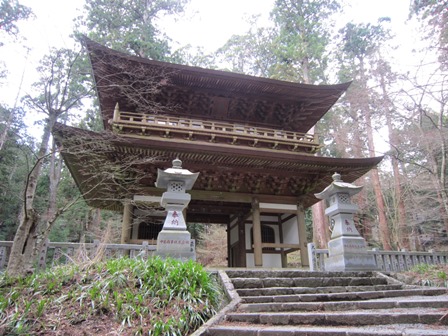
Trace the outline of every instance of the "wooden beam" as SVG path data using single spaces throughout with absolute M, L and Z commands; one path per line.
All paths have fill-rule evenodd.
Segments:
M 295 204 L 288 204 L 270 203 L 266 203 L 260 202 L 260 211 L 262 212 L 277 213 L 296 213 L 297 211 L 297 205 Z
M 280 248 L 287 249 L 285 248 L 292 249 L 300 249 L 300 244 L 289 244 L 279 243 L 281 244 L 275 243 L 262 243 L 262 248 Z
M 197 190 L 192 190 L 188 191 L 192 196 L 192 201 L 196 200 L 213 201 L 220 201 L 242 203 L 250 204 L 255 196 L 260 202 L 268 203 L 273 204 L 296 205 L 300 197 L 290 196 L 267 195 L 261 194 L 238 193 L 230 192 L 213 191 Z M 143 194 L 154 196 L 160 196 L 164 191 L 160 189 L 152 187 L 141 188 Z

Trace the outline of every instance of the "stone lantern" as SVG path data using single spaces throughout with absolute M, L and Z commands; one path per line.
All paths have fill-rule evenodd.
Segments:
M 195 260 L 195 251 L 192 247 L 191 236 L 187 230 L 183 212 L 191 200 L 191 195 L 185 192 L 191 190 L 199 174 L 200 173 L 193 173 L 188 170 L 182 168 L 182 160 L 176 159 L 172 161 L 173 167 L 165 170 L 158 169 L 158 176 L 155 184 L 157 188 L 163 188 L 168 190 L 163 193 L 160 203 L 167 211 L 167 215 L 162 229 L 157 238 L 157 250 L 156 254 L 162 257 L 171 257 L 183 260 L 191 259 Z
M 325 262 L 325 271 L 359 271 L 376 270 L 376 265 L 375 260 L 373 255 L 368 254 L 365 240 L 359 233 L 354 224 L 354 215 L 359 207 L 351 202 L 351 197 L 360 192 L 363 187 L 341 181 L 341 175 L 336 173 L 332 176 L 333 181 L 323 192 L 314 195 L 320 199 L 326 199 L 329 203 L 329 207 L 325 210 L 325 214 L 329 217 L 332 230 L 331 240 L 328 242 L 329 255 Z

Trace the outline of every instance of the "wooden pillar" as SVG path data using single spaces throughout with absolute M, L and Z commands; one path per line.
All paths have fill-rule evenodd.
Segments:
M 238 240 L 239 238 L 238 244 L 239 264 L 236 266 L 241 267 L 245 267 L 247 266 L 246 255 L 246 249 L 247 251 L 246 244 L 246 220 L 248 215 L 245 215 L 245 216 L 238 218 Z
M 278 218 L 279 234 L 279 243 L 283 244 L 284 242 L 283 231 L 283 227 L 282 214 L 278 214 Z M 284 249 L 285 248 L 281 248 L 281 260 L 282 268 L 286 268 L 287 266 L 287 254 Z
M 231 267 L 235 265 L 232 265 L 233 259 L 233 253 L 231 245 L 231 220 L 226 224 L 227 242 L 227 267 Z
M 132 219 L 133 205 L 129 202 L 125 202 L 124 205 L 123 212 L 122 227 L 121 240 L 121 244 L 125 244 L 129 242 L 131 229 Z
M 261 220 L 259 202 L 257 198 L 252 199 L 252 210 L 253 232 L 254 254 L 254 265 L 257 267 L 263 267 L 262 254 L 262 248 L 261 225 Z
M 306 226 L 305 223 L 305 213 L 304 209 L 302 205 L 298 205 L 297 210 L 297 220 L 299 236 L 300 253 L 302 266 L 309 266 L 309 262 L 307 244 Z

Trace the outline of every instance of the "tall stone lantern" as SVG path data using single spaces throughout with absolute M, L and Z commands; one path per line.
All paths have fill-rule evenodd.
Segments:
M 376 265 L 375 260 L 373 255 L 368 254 L 367 249 L 366 241 L 359 233 L 354 224 L 354 215 L 359 207 L 351 202 L 351 197 L 360 192 L 363 187 L 341 181 L 341 175 L 336 173 L 332 176 L 333 182 L 320 193 L 314 195 L 318 198 L 328 200 L 330 206 L 324 211 L 330 220 L 330 224 L 333 228 L 331 238 L 328 244 L 329 256 L 325 262 L 325 271 L 359 271 L 376 270 Z
M 172 161 L 173 167 L 165 170 L 158 169 L 158 174 L 155 187 L 167 189 L 163 194 L 160 203 L 167 211 L 167 215 L 162 229 L 157 238 L 157 250 L 156 254 L 162 257 L 171 257 L 183 260 L 191 259 L 195 260 L 195 251 L 191 247 L 191 235 L 187 230 L 183 212 L 191 200 L 191 195 L 185 192 L 191 190 L 199 174 L 200 173 L 193 173 L 186 169 L 182 169 L 182 160 L 176 159 Z

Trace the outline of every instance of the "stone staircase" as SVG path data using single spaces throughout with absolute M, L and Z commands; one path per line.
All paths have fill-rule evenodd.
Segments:
M 227 312 L 221 322 L 208 328 L 202 335 L 217 336 L 306 335 L 310 336 L 327 335 L 345 336 L 366 335 L 448 335 L 448 297 L 446 289 L 424 287 L 406 286 L 382 274 L 375 272 L 313 272 L 293 270 L 268 271 L 264 270 L 228 270 L 226 273 L 239 297 L 239 304 Z

